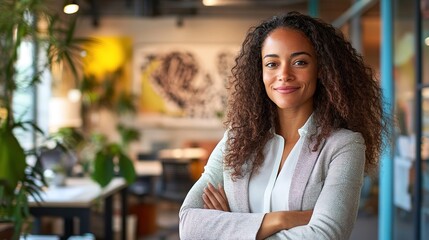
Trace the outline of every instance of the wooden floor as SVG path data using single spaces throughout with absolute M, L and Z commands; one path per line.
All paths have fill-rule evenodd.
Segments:
M 157 204 L 157 221 L 158 229 L 155 233 L 150 235 L 140 236 L 136 239 L 141 240 L 179 240 L 178 225 L 179 221 L 178 214 L 180 206 L 177 204 L 173 204 L 166 202 L 161 202 Z

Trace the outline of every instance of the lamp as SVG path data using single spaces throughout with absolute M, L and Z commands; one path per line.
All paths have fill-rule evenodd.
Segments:
M 71 0 L 73 1 L 70 1 L 65 5 L 63 10 L 64 12 L 64 13 L 68 14 L 72 14 L 76 13 L 79 9 L 79 6 L 75 0 Z

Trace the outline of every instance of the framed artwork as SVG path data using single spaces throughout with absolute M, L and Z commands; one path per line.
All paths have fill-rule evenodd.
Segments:
M 146 115 L 179 119 L 201 120 L 218 119 L 222 117 L 226 107 L 227 95 L 226 85 L 238 51 L 238 46 L 232 45 L 210 44 L 144 44 L 136 47 L 134 54 L 134 75 L 133 90 L 139 97 L 139 110 L 141 114 Z

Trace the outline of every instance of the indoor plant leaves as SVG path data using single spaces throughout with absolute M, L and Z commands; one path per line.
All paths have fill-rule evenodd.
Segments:
M 16 138 L 12 132 L 12 129 L 3 126 L 0 130 L 0 178 L 5 184 L 5 194 L 12 194 L 19 181 L 23 180 L 25 176 L 25 170 L 26 166 L 25 155 L 24 151 Z

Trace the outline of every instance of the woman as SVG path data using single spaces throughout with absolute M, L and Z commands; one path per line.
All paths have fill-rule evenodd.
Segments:
M 296 12 L 271 19 L 250 30 L 245 39 L 234 67 L 226 125 L 228 130 L 211 155 L 203 174 L 189 192 L 180 210 L 180 239 L 348 239 L 356 219 L 364 173 L 375 169 L 380 152 L 383 127 L 380 89 L 371 69 L 365 66 L 361 57 L 344 38 L 341 33 L 328 24 Z

